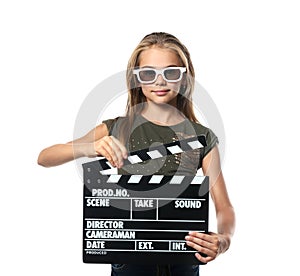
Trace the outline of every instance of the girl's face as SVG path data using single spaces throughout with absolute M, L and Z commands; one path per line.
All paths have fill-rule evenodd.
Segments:
M 142 89 L 143 93 L 147 99 L 147 102 L 153 102 L 157 104 L 168 104 L 176 106 L 176 98 L 179 92 L 181 84 L 183 79 L 177 82 L 168 82 L 159 74 L 157 78 L 153 83 L 147 84 L 140 84 Z M 145 50 L 140 54 L 139 63 L 139 68 L 150 68 L 161 69 L 169 67 L 182 67 L 183 65 L 179 58 L 173 50 L 163 48 L 154 47 L 149 49 Z

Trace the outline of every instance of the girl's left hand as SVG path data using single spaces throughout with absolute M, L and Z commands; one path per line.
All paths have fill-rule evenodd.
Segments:
M 193 248 L 199 252 L 208 255 L 205 257 L 202 256 L 198 253 L 194 254 L 198 260 L 204 263 L 210 262 L 211 261 L 215 259 L 219 254 L 224 252 L 228 249 L 229 245 L 228 238 L 225 236 L 220 234 L 212 233 L 206 234 L 193 231 L 188 233 L 190 234 L 189 235 L 185 237 L 187 245 Z

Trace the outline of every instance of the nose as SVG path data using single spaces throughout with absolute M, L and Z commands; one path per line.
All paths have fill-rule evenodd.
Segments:
M 155 82 L 155 85 L 165 85 L 166 83 L 166 82 L 163 77 L 162 74 L 158 74 L 157 78 Z

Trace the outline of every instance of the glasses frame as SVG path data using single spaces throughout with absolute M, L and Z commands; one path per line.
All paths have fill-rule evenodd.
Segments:
M 159 69 L 157 69 L 149 67 L 143 67 L 145 68 L 141 68 L 133 69 L 133 75 L 134 73 L 137 77 L 138 81 L 142 84 L 147 84 L 154 83 L 157 79 L 159 74 L 160 75 L 161 75 L 163 79 L 167 82 L 173 83 L 178 82 L 182 79 L 184 71 L 185 73 L 186 71 L 186 67 L 167 67 Z M 151 70 L 155 71 L 156 74 L 154 80 L 148 81 L 144 81 L 140 79 L 140 75 L 138 74 L 142 71 L 146 71 L 144 70 Z M 165 78 L 164 73 L 167 69 L 168 71 L 170 69 L 179 69 L 180 71 L 180 76 L 178 79 L 174 80 L 169 80 Z

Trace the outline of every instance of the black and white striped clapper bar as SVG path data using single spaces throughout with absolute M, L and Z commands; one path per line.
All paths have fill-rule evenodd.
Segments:
M 83 164 L 84 180 L 84 195 L 83 240 L 83 262 L 88 263 L 127 263 L 150 264 L 200 264 L 194 255 L 196 251 L 192 248 L 188 247 L 184 239 L 189 231 L 208 232 L 208 199 L 209 182 L 207 176 L 197 176 L 175 175 L 170 176 L 160 175 L 121 175 L 115 174 L 107 175 L 100 172 L 112 168 L 106 159 L 101 159 Z M 198 149 L 206 145 L 204 137 L 198 136 L 153 148 L 132 152 L 126 161 L 129 164 L 136 164 L 150 159 L 154 159 L 181 152 Z

